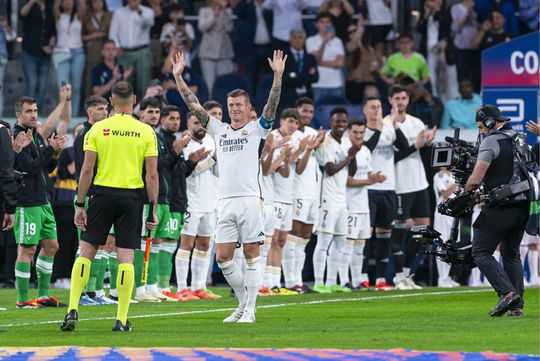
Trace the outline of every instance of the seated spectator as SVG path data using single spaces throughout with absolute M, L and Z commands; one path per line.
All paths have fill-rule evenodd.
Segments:
M 370 44 L 375 48 L 379 60 L 390 55 L 392 51 L 392 45 L 394 38 L 392 10 L 392 0 L 366 0 L 367 16 L 366 34 L 367 34 Z
M 481 28 L 477 33 L 472 42 L 472 46 L 482 51 L 488 48 L 504 42 L 509 41 L 513 36 L 504 30 L 505 19 L 502 13 L 498 10 L 493 10 L 489 20 L 485 20 Z
M 285 51 L 289 46 L 289 41 L 290 31 L 293 29 L 303 29 L 302 22 L 302 17 L 301 10 L 304 5 L 304 0 L 265 0 L 264 4 L 264 8 L 272 10 L 273 14 L 272 41 L 272 45 L 273 49 L 277 49 Z
M 346 90 L 347 97 L 353 104 L 362 104 L 364 89 L 367 85 L 376 83 L 376 70 L 380 67 L 375 49 L 368 43 L 366 34 L 363 31 L 361 24 L 351 24 L 348 28 L 348 40 L 346 44 L 347 53 L 348 75 Z
M 57 39 L 52 56 L 53 62 L 56 68 L 56 77 L 58 90 L 65 84 L 72 84 L 72 114 L 78 117 L 82 88 L 82 79 L 85 63 L 85 56 L 82 38 L 82 22 L 85 12 L 85 1 L 79 0 L 76 5 L 74 0 L 55 0 L 53 11 L 56 27 L 56 35 Z
M 191 51 L 195 37 L 195 32 L 193 26 L 185 20 L 185 15 L 183 10 L 178 6 L 171 6 L 169 15 L 171 21 L 163 26 L 160 37 L 160 41 L 162 48 L 163 56 L 168 56 L 173 40 L 184 45 L 184 54 L 186 62 L 186 66 L 191 67 Z
M 433 128 L 435 126 L 439 126 L 444 109 L 440 100 L 432 95 L 426 87 L 424 87 L 422 83 L 415 82 L 410 76 L 400 76 L 396 79 L 396 83 L 405 87 L 409 93 L 410 99 L 409 105 L 406 112 L 422 120 L 429 128 Z
M 388 59 L 381 72 L 380 76 L 386 83 L 391 85 L 395 83 L 394 79 L 401 74 L 407 75 L 417 82 L 427 85 L 430 81 L 430 75 L 425 58 L 419 53 L 413 51 L 413 39 L 411 34 L 404 33 L 399 36 L 398 43 L 400 51 L 391 55 Z
M 503 15 L 506 20 L 504 28 L 505 32 L 513 34 L 515 36 L 519 35 L 519 28 L 516 16 L 516 10 L 513 0 L 474 0 L 474 10 L 478 15 L 478 19 L 481 23 L 490 18 L 492 10 L 499 10 Z M 521 3 L 522 0 L 518 1 Z
M 201 71 L 210 92 L 217 76 L 233 72 L 233 65 L 232 60 L 234 55 L 231 39 L 229 35 L 233 28 L 233 16 L 231 8 L 229 8 L 227 0 L 210 0 L 210 6 L 204 7 L 199 10 L 199 17 L 198 28 L 203 33 L 201 43 L 199 49 L 199 56 L 201 64 Z
M 480 96 L 473 92 L 473 86 L 470 80 L 464 79 L 459 82 L 459 87 L 460 97 L 450 100 L 445 104 L 443 117 L 441 123 L 441 128 L 448 129 L 462 128 L 463 129 L 472 129 L 476 128 L 475 111 L 478 107 L 482 105 L 482 100 Z
M 291 31 L 290 40 L 290 48 L 286 51 L 287 59 L 283 76 L 282 96 L 281 97 L 280 106 L 284 108 L 293 107 L 297 99 L 302 96 L 313 97 L 312 90 L 312 84 L 318 81 L 319 77 L 317 69 L 317 63 L 315 57 L 304 50 L 306 35 L 304 31 L 300 29 Z
M 101 52 L 103 59 L 103 61 L 92 70 L 92 85 L 93 93 L 96 95 L 102 96 L 108 100 L 111 95 L 111 88 L 116 81 L 127 79 L 133 72 L 133 68 L 124 69 L 122 65 L 117 64 L 117 49 L 113 40 L 108 40 L 103 45 Z
M 335 33 L 337 37 L 341 39 L 344 44 L 348 39 L 348 34 L 347 30 L 349 24 L 351 23 L 352 17 L 354 14 L 354 9 L 348 1 L 349 0 L 326 0 L 321 6 L 319 12 L 327 12 L 331 14 L 332 23 L 335 29 Z
M 319 80 L 312 85 L 315 102 L 325 97 L 340 96 L 343 94 L 343 78 L 342 69 L 344 65 L 345 52 L 343 44 L 340 39 L 335 36 L 335 30 L 331 22 L 331 16 L 328 12 L 317 14 L 316 21 L 316 25 L 318 30 L 317 34 L 307 39 L 306 44 L 306 51 L 315 56 L 318 66 Z
M 540 2 L 537 0 L 519 0 L 519 15 L 520 19 L 525 25 L 527 32 L 535 31 L 539 31 L 539 8 Z
M 85 83 L 86 89 L 85 94 L 92 95 L 92 85 L 91 76 L 93 68 L 101 62 L 101 51 L 103 44 L 107 39 L 110 25 L 112 17 L 112 13 L 108 11 L 104 0 L 93 0 L 90 2 L 90 6 L 83 19 L 82 39 L 85 43 L 86 56 L 85 79 Z
M 451 6 L 451 11 L 452 21 L 451 30 L 454 35 L 454 44 L 456 48 L 456 63 L 458 80 L 465 79 L 470 79 L 478 92 L 480 89 L 480 54 L 473 46 L 472 42 L 478 30 L 477 16 L 473 8 L 474 0 L 464 0 Z

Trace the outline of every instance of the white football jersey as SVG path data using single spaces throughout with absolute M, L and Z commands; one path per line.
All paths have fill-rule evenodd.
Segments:
M 271 129 L 264 129 L 259 121 L 253 121 L 238 129 L 233 129 L 230 124 L 224 123 L 211 116 L 207 128 L 208 134 L 213 138 L 215 143 L 218 162 L 219 176 L 219 199 L 235 197 L 244 197 L 249 196 L 262 198 L 259 180 L 260 165 L 259 162 L 259 146 L 261 139 L 265 139 Z
M 433 190 L 435 194 L 435 200 L 437 205 L 444 201 L 440 193 L 441 191 L 445 191 L 451 188 L 455 183 L 455 181 L 451 174 L 448 174 L 442 171 L 438 171 L 434 176 L 433 183 Z M 451 198 L 455 195 L 451 195 L 450 198 Z
M 395 165 L 396 181 L 396 193 L 399 194 L 415 192 L 425 189 L 429 186 L 427 180 L 423 163 L 419 151 L 415 151 L 406 158 L 397 162 Z M 420 119 L 407 114 L 404 122 L 400 123 L 399 127 L 407 139 L 410 147 L 415 144 L 419 133 L 426 128 L 424 124 Z
M 205 135 L 201 143 L 192 139 L 183 151 L 185 159 L 189 159 L 189 155 L 194 152 L 203 147 L 207 150 L 213 150 L 205 159 L 198 162 L 190 176 L 186 178 L 186 182 L 188 205 L 187 211 L 191 213 L 196 212 L 208 213 L 212 212 L 215 206 L 215 200 L 217 191 L 215 177 L 213 173 L 213 168 L 216 162 L 213 157 L 215 152 L 215 143 L 209 135 Z
M 271 174 L 267 176 L 264 176 L 261 170 L 260 176 L 260 180 L 262 191 L 262 197 L 264 201 L 264 204 L 270 205 L 274 203 L 274 190 L 273 175 Z
M 294 173 L 294 193 L 293 195 L 294 199 L 304 199 L 315 200 L 319 199 L 320 189 L 320 176 L 315 152 L 312 153 L 303 172 L 300 174 Z M 318 136 L 318 131 L 308 126 L 304 126 L 304 131 L 297 130 L 292 137 L 297 140 L 298 144 L 306 137 Z
M 290 166 L 290 171 L 289 176 L 285 178 L 277 171 L 272 174 L 274 187 L 274 201 L 287 204 L 292 204 L 295 168 L 295 163 L 293 162 Z M 273 161 L 277 160 L 280 156 L 283 150 L 286 145 L 292 145 L 294 152 L 298 150 L 298 141 L 291 137 L 291 139 L 283 146 L 275 150 L 273 154 Z M 280 131 L 278 129 L 271 131 L 274 137 L 274 141 L 280 140 L 284 137 Z
M 358 213 L 369 213 L 369 206 L 367 186 L 360 187 L 347 187 L 347 206 L 349 214 Z M 372 171 L 371 158 L 371 151 L 364 145 L 356 155 L 356 163 L 357 167 L 356 172 L 353 177 L 355 179 L 368 179 L 368 173 Z
M 332 176 L 330 176 L 323 171 L 322 182 L 321 206 L 325 208 L 338 208 L 346 205 L 346 186 L 348 175 L 348 166 L 346 166 Z M 351 146 L 350 140 L 346 137 L 342 137 L 340 143 L 329 133 L 327 133 L 324 141 L 317 151 L 317 157 L 320 165 L 323 166 L 328 163 L 338 163 L 344 160 L 348 155 L 348 151 Z
M 386 117 L 383 121 L 383 126 L 378 144 L 372 152 L 372 172 L 380 172 L 387 177 L 385 181 L 381 183 L 376 183 L 367 187 L 368 189 L 379 190 L 388 190 L 395 191 L 395 177 L 394 154 L 394 143 L 396 139 L 396 134 L 391 120 Z M 365 139 L 369 140 L 374 133 L 370 128 L 366 128 Z

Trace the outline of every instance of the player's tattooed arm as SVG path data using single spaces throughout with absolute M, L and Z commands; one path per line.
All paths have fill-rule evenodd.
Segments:
M 281 50 L 276 50 L 273 54 L 273 59 L 268 59 L 269 64 L 274 73 L 274 77 L 272 86 L 267 103 L 264 108 L 262 114 L 264 118 L 268 121 L 273 121 L 275 117 L 279 103 L 282 83 L 282 75 L 284 70 L 287 57 Z
M 171 60 L 172 66 L 172 72 L 176 82 L 178 90 L 182 98 L 190 110 L 193 112 L 205 129 L 210 119 L 208 114 L 201 105 L 196 97 L 191 90 L 187 85 L 182 77 L 182 73 L 186 65 L 184 55 L 182 52 L 177 52 Z

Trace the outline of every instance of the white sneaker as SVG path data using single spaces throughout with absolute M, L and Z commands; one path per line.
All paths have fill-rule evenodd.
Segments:
M 237 322 L 238 323 L 255 323 L 256 321 L 255 314 L 251 312 L 247 311 L 245 311 L 242 316 Z
M 138 295 L 134 298 L 139 302 L 152 302 L 157 303 L 161 302 L 159 299 L 147 294 L 141 294 L 139 295 Z
M 106 296 L 101 296 L 102 301 L 103 301 L 108 304 L 118 304 L 118 302 L 109 298 Z
M 239 306 L 232 314 L 223 320 L 223 323 L 235 323 L 239 321 L 242 317 L 244 313 L 244 307 Z
M 437 286 L 440 288 L 450 288 L 454 287 L 450 282 L 448 278 L 440 278 L 439 277 Z
M 413 279 L 413 275 L 410 275 L 404 279 L 405 283 L 410 287 L 411 287 L 410 289 L 418 290 L 422 289 L 422 287 L 416 284 Z
M 461 287 L 461 284 L 455 281 L 451 278 L 449 276 L 448 280 L 450 283 L 451 285 L 452 283 L 452 287 L 457 288 L 457 287 Z
M 539 287 L 540 285 L 540 278 L 534 278 L 536 279 L 531 279 L 529 282 L 529 287 Z
M 395 278 L 394 280 L 395 288 L 398 290 L 413 290 L 412 286 L 409 285 L 406 281 L 406 279 L 403 279 L 397 282 L 396 282 Z

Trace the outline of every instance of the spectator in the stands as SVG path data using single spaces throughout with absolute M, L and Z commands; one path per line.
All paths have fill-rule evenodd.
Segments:
M 2 116 L 3 110 L 3 102 L 4 78 L 6 67 L 8 63 L 8 55 L 7 42 L 15 40 L 16 36 L 16 32 L 9 26 L 7 16 L 0 16 L 0 117 Z
M 387 61 L 380 73 L 381 78 L 388 84 L 392 85 L 395 81 L 395 78 L 401 74 L 407 75 L 416 81 L 425 85 L 430 82 L 430 75 L 425 58 L 420 53 L 413 51 L 413 38 L 411 34 L 404 33 L 399 36 L 398 43 L 400 51 L 391 55 L 387 60 Z
M 474 0 L 474 10 L 478 15 L 478 19 L 480 23 L 482 23 L 490 18 L 492 10 L 499 10 L 503 15 L 506 20 L 504 27 L 504 31 L 510 33 L 514 36 L 519 35 L 519 29 L 518 22 L 516 16 L 516 10 L 513 0 Z
M 367 21 L 366 30 L 365 30 L 370 42 L 376 49 L 379 60 L 382 60 L 382 56 L 389 56 L 392 51 L 392 45 L 394 38 L 392 10 L 392 0 L 366 0 L 366 6 L 368 14 Z
M 473 8 L 474 0 L 462 0 L 461 2 L 454 4 L 451 8 L 452 23 L 451 28 L 454 38 L 454 44 L 456 48 L 456 63 L 458 80 L 465 79 L 470 79 L 476 91 L 480 91 L 480 57 L 479 53 L 474 47 L 472 42 L 478 31 L 478 27 L 477 16 Z
M 147 87 L 150 78 L 151 66 L 151 56 L 149 47 L 150 41 L 150 30 L 154 24 L 154 14 L 152 9 L 141 5 L 141 0 L 128 0 L 128 4 L 114 12 L 109 33 L 109 38 L 115 42 L 118 54 L 118 63 L 127 68 L 134 67 L 134 72 L 135 88 L 138 96 L 143 95 Z
M 113 12 L 119 9 L 124 6 L 124 0 L 106 0 L 106 5 L 110 12 Z
M 343 43 L 347 42 L 348 38 L 348 25 L 351 23 L 352 17 L 354 14 L 354 9 L 348 1 L 349 0 L 326 0 L 320 8 L 320 12 L 326 12 L 330 13 L 333 26 L 334 26 L 336 36 L 341 39 Z
M 191 51 L 195 37 L 195 32 L 193 26 L 185 20 L 185 14 L 182 8 L 177 5 L 175 5 L 168 8 L 171 21 L 163 26 L 160 39 L 162 49 L 160 50 L 165 57 L 170 53 L 171 47 L 180 43 L 183 44 L 183 50 L 186 62 L 186 66 L 191 67 Z
M 527 32 L 535 31 L 539 31 L 539 9 L 540 1 L 536 0 L 519 0 L 519 16 L 521 21 L 523 22 Z
M 130 77 L 133 72 L 133 68 L 124 69 L 124 67 L 117 63 L 117 49 L 114 41 L 108 40 L 103 45 L 101 52 L 103 59 L 103 61 L 92 70 L 92 84 L 93 94 L 101 96 L 107 99 L 111 96 L 111 89 L 115 82 L 120 80 L 124 80 Z
M 512 34 L 509 33 L 504 30 L 505 19 L 502 13 L 498 10 L 492 10 L 490 18 L 484 21 L 481 28 L 477 33 L 472 42 L 473 47 L 477 48 L 481 51 L 501 43 L 508 41 L 512 38 Z
M 348 75 L 346 89 L 347 98 L 354 104 L 361 104 L 363 101 L 364 88 L 368 85 L 377 83 L 376 72 L 380 67 L 375 49 L 368 42 L 367 36 L 363 31 L 363 27 L 361 23 L 348 25 L 348 40 L 346 44 L 347 55 Z
M 28 0 L 21 8 L 20 13 L 22 20 L 23 35 L 22 46 L 21 63 L 26 85 L 25 95 L 36 98 L 39 108 L 43 110 L 51 60 L 51 54 L 54 46 L 55 38 L 55 22 L 53 14 L 53 5 L 52 1 L 38 0 Z
M 468 129 L 472 129 L 476 128 L 475 114 L 475 110 L 482 105 L 482 100 L 480 96 L 474 92 L 473 86 L 470 80 L 464 79 L 459 82 L 459 88 L 460 96 L 447 102 L 444 107 L 444 114 L 441 123 L 441 128 L 449 128 L 453 129 L 457 128 Z
M 232 40 L 234 49 L 235 61 L 238 66 L 238 72 L 242 74 L 246 74 L 250 79 L 255 90 L 257 81 L 262 74 L 271 72 L 266 59 L 271 57 L 272 51 L 271 22 L 272 11 L 263 8 L 264 0 L 238 0 L 233 8 L 233 12 L 237 17 L 234 23 L 234 27 L 232 35 Z
M 446 8 L 444 0 L 427 0 L 424 4 L 424 10 L 420 17 L 417 27 L 417 31 L 422 35 L 419 50 L 426 58 L 430 75 L 431 86 L 432 94 L 445 102 L 458 96 L 457 76 L 457 72 L 455 64 L 455 50 L 450 31 L 452 20 L 450 13 Z
M 143 1 L 143 5 L 147 6 L 153 10 L 154 14 L 154 24 L 150 30 L 150 40 L 151 62 L 152 69 L 151 78 L 155 78 L 159 77 L 159 69 L 163 60 L 163 53 L 160 36 L 161 36 L 164 25 L 169 22 L 170 16 L 169 9 L 166 9 L 163 1 L 159 0 L 147 0 Z
M 72 93 L 71 100 L 73 116 L 78 116 L 82 90 L 82 81 L 85 63 L 85 56 L 82 37 L 82 21 L 86 9 L 85 0 L 77 0 L 77 4 L 72 0 L 55 0 L 53 11 L 56 24 L 56 44 L 53 50 L 52 57 L 56 70 L 57 87 L 60 89 L 64 84 L 72 84 Z
M 344 66 L 345 56 L 345 51 L 344 46 L 341 40 L 335 36 L 335 30 L 331 21 L 331 15 L 327 12 L 323 13 L 318 13 L 316 17 L 316 25 L 319 33 L 306 39 L 306 51 L 315 56 L 318 66 L 319 79 L 316 83 L 312 84 L 314 99 L 316 102 L 326 97 L 338 97 L 343 95 L 343 87 L 344 83 L 342 70 Z
M 417 82 L 408 75 L 401 75 L 396 78 L 396 84 L 399 84 L 403 86 L 407 89 L 410 99 L 409 105 L 407 109 L 407 113 L 420 119 L 430 128 L 441 125 L 440 123 L 444 109 L 443 105 L 439 99 L 432 96 L 429 90 L 421 83 Z
M 306 52 L 304 48 L 306 37 L 304 30 L 299 29 L 297 30 L 292 30 L 290 36 L 290 48 L 286 51 L 287 57 L 283 78 L 282 94 L 280 102 L 280 106 L 284 108 L 293 107 L 297 99 L 304 96 L 312 98 L 313 96 L 311 85 L 319 80 L 319 75 L 317 69 L 317 63 L 314 56 Z
M 301 11 L 304 5 L 304 0 L 265 0 L 264 3 L 265 8 L 273 11 L 272 42 L 272 49 L 279 49 L 285 51 L 289 46 L 289 37 L 291 29 L 303 29 L 302 22 L 302 16 Z
M 92 79 L 91 77 L 93 68 L 101 62 L 101 51 L 103 44 L 108 38 L 109 29 L 112 17 L 112 13 L 108 11 L 104 0 L 92 0 L 83 20 L 82 38 L 85 43 L 86 53 L 85 82 L 86 86 L 86 90 L 85 94 L 89 95 L 92 94 Z
M 374 84 L 368 84 L 364 87 L 362 99 L 375 98 L 377 98 L 381 100 L 383 114 L 389 114 L 391 110 L 391 105 L 389 104 L 388 97 L 381 97 L 381 95 L 378 87 Z
M 203 33 L 201 43 L 199 49 L 199 56 L 201 64 L 201 70 L 208 88 L 210 92 L 217 76 L 233 72 L 233 49 L 230 34 L 233 28 L 233 18 L 232 9 L 228 7 L 228 0 L 209 0 L 209 6 L 201 8 L 199 12 L 198 28 Z

